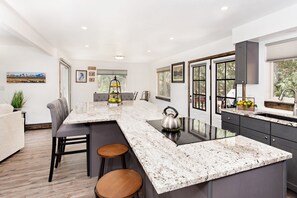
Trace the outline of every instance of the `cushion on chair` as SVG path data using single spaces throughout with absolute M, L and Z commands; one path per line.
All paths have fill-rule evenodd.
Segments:
M 63 137 L 74 136 L 85 135 L 89 134 L 89 127 L 83 124 L 62 124 L 58 130 L 57 132 L 57 136 L 55 137 Z
M 12 106 L 8 104 L 0 104 L 0 115 L 3 114 L 5 114 L 13 112 L 13 108 L 14 110 L 13 106 Z

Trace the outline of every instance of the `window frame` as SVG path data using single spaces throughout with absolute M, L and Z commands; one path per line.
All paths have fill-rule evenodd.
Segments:
M 157 78 L 156 83 L 156 94 L 155 98 L 161 100 L 163 100 L 169 102 L 171 101 L 171 89 L 170 92 L 170 96 L 168 97 L 160 95 L 159 94 L 159 73 L 168 72 L 169 72 L 169 78 L 170 90 L 171 88 L 171 73 L 170 66 L 165 66 L 167 67 L 158 68 L 156 72 L 157 77 L 156 80 Z
M 109 90 L 108 90 L 105 92 L 99 92 L 99 86 L 100 82 L 99 80 L 99 76 L 125 76 L 125 82 L 126 82 L 125 86 L 122 86 L 122 92 L 127 90 L 123 90 L 123 88 L 126 88 L 127 89 L 128 85 L 127 87 L 128 82 L 127 80 L 128 74 L 128 70 L 111 69 L 97 69 L 96 75 L 97 81 L 97 89 L 98 93 L 108 93 Z M 108 82 L 108 86 L 109 88 L 109 83 L 111 82 Z M 112 77 L 111 80 L 113 79 Z
M 207 78 L 206 72 L 207 74 L 207 65 L 205 64 L 200 64 L 196 65 L 193 65 L 192 68 L 192 108 L 195 109 L 203 111 L 207 111 L 207 80 L 206 76 Z M 205 83 L 205 95 L 201 94 L 195 94 L 194 91 L 194 82 L 198 81 L 196 82 L 204 81 Z M 204 78 L 205 76 L 204 80 L 194 80 L 194 69 L 198 67 L 205 67 L 205 73 Z M 194 102 L 195 96 L 204 96 L 205 98 L 205 109 L 204 109 L 197 107 L 194 106 Z M 200 69 L 199 70 L 200 72 Z M 200 73 L 199 74 L 200 76 Z
M 281 102 L 295 103 L 294 102 L 294 98 L 291 98 L 284 96 L 282 101 L 279 101 L 277 95 L 275 98 L 274 93 L 274 63 L 278 61 L 282 61 L 295 59 L 297 62 L 297 57 L 292 57 L 294 58 L 286 58 L 274 60 L 269 61 L 270 74 L 269 78 L 270 77 L 269 81 L 270 83 L 270 91 L 269 89 L 270 93 L 269 94 L 272 101 Z
M 225 99 L 226 102 L 228 98 L 229 99 L 234 99 L 236 102 L 237 96 L 237 86 L 235 82 L 235 77 L 236 73 L 235 72 L 234 78 L 228 78 L 227 80 L 226 76 L 227 72 L 225 71 L 227 70 L 226 67 L 227 63 L 232 62 L 236 63 L 234 59 L 231 60 L 223 60 L 215 63 L 215 114 L 221 115 L 222 114 L 218 112 L 218 106 L 217 104 L 218 100 L 216 99 L 221 98 Z M 235 86 L 235 97 L 227 97 L 227 91 L 226 87 L 227 81 L 232 81 L 230 80 L 234 80 Z M 218 79 L 217 74 L 218 69 L 217 65 L 224 63 L 225 72 L 224 73 L 224 78 L 222 79 Z M 220 96 L 218 96 L 218 81 L 224 81 L 225 83 L 224 91 L 225 95 L 224 97 Z M 236 69 L 236 64 L 235 67 Z

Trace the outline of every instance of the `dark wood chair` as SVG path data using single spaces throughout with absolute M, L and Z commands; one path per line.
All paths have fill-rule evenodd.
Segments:
M 56 167 L 58 167 L 58 162 L 61 161 L 61 156 L 63 155 L 74 154 L 83 152 L 87 152 L 87 175 L 89 176 L 90 172 L 89 171 L 89 127 L 83 124 L 63 124 L 65 117 L 65 110 L 61 101 L 57 99 L 46 106 L 50 109 L 52 124 L 52 149 L 50 169 L 48 181 L 50 182 L 52 181 L 55 159 L 56 161 Z M 65 146 L 72 144 L 82 144 L 82 143 L 86 144 L 86 149 L 77 150 L 65 151 Z M 57 139 L 59 144 L 57 149 Z

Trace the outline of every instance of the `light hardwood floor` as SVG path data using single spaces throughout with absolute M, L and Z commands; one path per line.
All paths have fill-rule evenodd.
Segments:
M 42 198 L 47 197 L 64 198 L 83 198 L 81 197 L 92 198 L 94 197 L 94 187 L 98 178 L 91 178 L 87 177 L 86 168 L 86 154 L 82 153 L 73 155 L 63 156 L 61 163 L 58 169 L 54 170 L 53 182 L 49 183 L 48 180 L 48 176 L 50 160 L 51 144 L 51 130 L 38 130 L 34 131 L 27 131 L 25 134 L 25 140 L 26 144 L 24 149 L 23 149 L 6 160 L 0 163 L 0 198 L 24 198 L 22 197 L 30 198 Z M 297 198 L 296 193 L 288 192 L 288 198 Z

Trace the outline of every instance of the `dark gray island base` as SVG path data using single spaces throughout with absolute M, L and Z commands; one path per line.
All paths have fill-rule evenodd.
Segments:
M 97 176 L 99 171 L 99 167 L 101 159 L 98 156 L 96 152 L 97 148 L 104 145 L 114 143 L 121 143 L 130 147 L 129 153 L 125 156 L 126 158 L 127 167 L 138 171 L 142 175 L 143 181 L 143 186 L 140 193 L 147 198 L 286 198 L 286 162 L 284 161 L 239 173 L 217 179 L 167 192 L 162 194 L 158 194 L 152 184 L 127 141 L 116 121 L 108 121 L 106 122 L 90 123 L 91 127 L 90 140 L 91 153 L 90 156 L 91 163 L 90 172 L 92 177 Z M 106 160 L 105 173 L 111 170 L 122 168 L 120 158 L 118 159 Z

